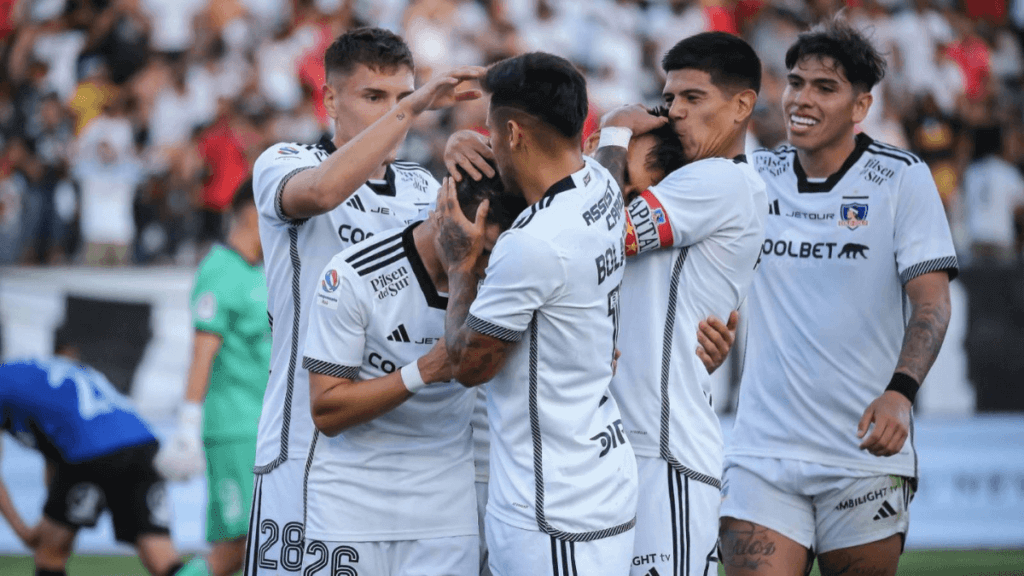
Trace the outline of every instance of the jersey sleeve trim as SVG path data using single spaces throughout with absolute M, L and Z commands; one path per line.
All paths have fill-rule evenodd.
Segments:
M 956 256 L 947 256 L 926 261 L 910 266 L 900 274 L 900 280 L 903 285 L 907 284 L 910 280 L 927 273 L 943 270 L 948 271 L 950 281 L 957 277 L 959 270 Z
M 294 219 L 286 215 L 283 209 L 283 193 L 286 185 L 294 176 L 301 172 L 314 168 L 314 166 L 303 166 L 295 169 L 285 175 L 281 180 L 275 192 L 275 200 L 274 204 L 276 213 L 279 219 L 292 225 L 298 226 L 306 222 L 309 218 L 299 219 Z
M 470 328 L 479 333 L 486 335 L 508 342 L 517 342 L 521 341 L 526 331 L 517 331 L 502 327 L 479 318 L 471 314 L 467 316 L 466 325 Z
M 333 377 L 355 380 L 358 376 L 360 370 L 360 366 L 346 366 L 332 363 L 304 356 L 302 362 L 302 367 L 311 373 L 320 374 Z

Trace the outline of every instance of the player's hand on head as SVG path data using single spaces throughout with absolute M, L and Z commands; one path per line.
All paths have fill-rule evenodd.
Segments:
M 444 162 L 449 174 L 457 181 L 461 181 L 463 171 L 473 180 L 478 181 L 485 177 L 489 178 L 495 176 L 495 171 L 488 161 L 494 159 L 493 153 L 489 145 L 487 137 L 474 130 L 460 130 L 451 135 L 446 144 L 444 152 Z
M 486 216 L 489 206 L 489 200 L 482 201 L 476 210 L 475 221 L 471 222 L 464 214 L 458 200 L 454 179 L 446 177 L 440 189 L 436 205 L 436 212 L 438 216 L 438 231 L 439 243 L 448 263 L 449 271 L 470 272 L 483 251 Z
M 434 77 L 403 100 L 403 104 L 414 114 L 418 114 L 426 110 L 436 110 L 452 106 L 457 102 L 476 99 L 482 97 L 482 91 L 478 89 L 456 90 L 457 85 L 463 82 L 478 79 L 485 75 L 487 69 L 477 66 L 463 66 Z
M 899 453 L 909 435 L 911 402 L 906 396 L 894 391 L 885 391 L 867 407 L 858 425 L 857 437 L 864 439 L 859 448 L 877 456 L 890 456 Z M 864 438 L 870 427 L 870 433 Z
M 710 316 L 706 320 L 699 323 L 697 336 L 699 345 L 696 350 L 696 355 L 700 358 L 709 374 L 711 374 L 724 363 L 735 341 L 736 328 L 739 320 L 738 311 L 733 310 L 729 317 L 728 324 L 724 324 L 721 320 L 714 316 Z
M 643 106 L 639 104 L 631 104 L 614 109 L 604 115 L 601 120 L 600 128 L 613 127 L 629 128 L 636 135 L 647 133 L 666 125 L 669 121 L 667 117 L 653 115 Z

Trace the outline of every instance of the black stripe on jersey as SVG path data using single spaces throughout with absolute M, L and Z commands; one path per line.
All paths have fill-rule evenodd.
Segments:
M 261 521 L 262 497 L 262 476 L 258 474 L 255 478 L 257 485 L 254 491 L 254 500 L 252 507 L 255 514 L 255 523 L 251 541 L 251 546 L 247 551 L 247 566 L 244 573 L 245 576 L 257 576 L 259 567 L 260 539 L 262 532 L 260 528 Z M 250 572 L 248 566 L 251 566 L 252 570 Z M 249 563 L 251 556 L 251 565 Z
M 683 521 L 685 537 L 685 547 L 684 572 L 685 576 L 689 576 L 691 563 L 691 537 L 690 522 L 689 483 L 689 478 L 685 477 L 681 477 L 683 488 L 683 498 L 684 514 Z
M 553 573 L 552 571 L 553 576 L 561 576 L 559 569 L 559 550 L 557 538 L 550 537 L 551 545 L 551 554 Z
M 554 197 L 558 194 L 572 189 L 576 187 L 575 183 L 570 175 L 552 185 L 545 193 L 539 201 L 530 206 L 530 214 L 520 221 L 513 224 L 512 228 L 522 228 L 529 224 L 537 212 L 548 207 L 552 204 Z
M 519 332 L 496 325 L 481 319 L 469 313 L 466 322 L 466 326 L 479 333 L 486 335 L 508 342 L 520 342 L 526 332 Z
M 673 342 L 676 317 L 677 299 L 682 269 L 688 254 L 688 248 L 682 248 L 674 262 L 670 283 L 670 290 L 663 336 L 662 356 L 660 376 L 660 393 L 661 399 L 659 449 L 660 456 L 668 462 L 671 467 L 691 479 L 721 489 L 721 483 L 719 479 L 709 475 L 695 471 L 684 465 L 671 453 L 670 434 L 671 409 L 669 395 L 671 367 L 674 350 Z
M 682 505 L 678 492 L 678 485 L 679 473 L 670 466 L 666 466 L 668 477 L 668 484 L 669 508 L 671 521 L 672 535 L 672 544 L 673 576 L 681 576 L 681 562 L 682 554 L 678 547 L 681 540 L 681 512 L 680 508 Z
M 421 165 L 412 162 L 400 161 L 395 161 L 391 165 L 403 171 L 419 171 L 433 179 L 434 177 L 432 173 Z
M 300 226 L 306 222 L 309 218 L 294 219 L 286 215 L 283 208 L 283 194 L 286 184 L 297 174 L 315 167 L 316 166 L 303 166 L 295 169 L 284 176 L 281 180 L 275 192 L 275 210 L 278 218 L 287 223 L 294 226 Z
M 872 146 L 867 149 L 867 152 L 872 154 L 885 156 L 891 158 L 895 159 L 904 163 L 909 166 L 913 164 L 911 160 L 905 157 L 900 156 L 894 153 L 876 148 Z
M 293 226 L 288 228 L 290 260 L 292 265 L 292 284 L 293 314 L 285 401 L 282 411 L 281 446 L 278 458 L 268 464 L 254 466 L 254 473 L 259 474 L 267 473 L 288 460 L 288 443 L 290 430 L 291 408 L 294 386 L 294 382 L 298 353 L 298 343 L 301 320 L 302 293 L 300 284 L 301 274 L 301 260 L 298 250 L 298 229 Z
M 541 531 L 555 538 L 569 542 L 591 541 L 621 534 L 635 527 L 636 521 L 635 513 L 632 519 L 622 524 L 601 530 L 579 533 L 573 533 L 555 529 L 546 520 L 544 509 L 545 493 L 543 471 L 543 446 L 540 429 L 538 402 L 538 366 L 539 360 L 537 318 L 538 313 L 534 312 L 529 326 L 530 338 L 529 362 L 528 402 L 533 452 L 536 521 Z
M 405 229 L 402 234 L 404 250 L 422 293 L 429 307 L 446 311 L 449 298 L 440 296 L 416 248 L 413 231 L 421 222 L 416 222 Z
M 312 373 L 353 380 L 357 378 L 360 370 L 360 366 L 349 366 L 332 363 L 304 356 L 302 362 L 302 367 Z
M 329 154 L 334 153 L 337 149 L 333 141 L 328 137 L 324 134 L 315 146 L 325 151 Z
M 856 144 L 854 150 L 847 158 L 839 170 L 831 175 L 823 182 L 808 182 L 805 170 L 800 163 L 798 155 L 794 155 L 793 164 L 793 170 L 797 177 L 797 188 L 799 193 L 817 193 L 830 192 L 835 186 L 861 157 L 873 140 L 864 133 L 860 133 L 855 136 Z
M 309 475 L 312 465 L 319 435 L 319 430 L 314 427 L 314 432 L 307 458 L 304 470 L 303 481 L 303 527 L 307 526 L 308 510 L 308 504 L 307 500 L 308 496 L 308 483 Z
M 909 151 L 880 141 L 873 141 L 872 146 L 909 158 L 914 163 L 920 163 L 922 160 L 916 155 Z
M 900 275 L 900 281 L 904 285 L 911 280 L 924 274 L 936 271 L 946 271 L 949 275 L 949 280 L 955 279 L 958 274 L 958 262 L 955 255 L 951 255 L 922 262 L 911 266 L 904 270 Z
M 253 541 L 257 531 L 253 529 L 257 524 L 258 505 L 252 505 L 250 512 L 250 519 L 246 539 L 246 551 L 242 575 L 250 576 L 250 567 L 253 563 L 252 558 L 257 552 L 257 547 L 255 547 Z M 255 476 L 252 502 L 256 503 L 259 502 L 259 491 L 263 476 Z
M 346 262 L 347 262 L 354 267 L 358 265 L 353 263 L 354 261 L 367 254 L 379 248 L 385 244 L 393 241 L 401 235 L 401 233 L 396 233 L 372 244 L 358 251 L 346 258 Z

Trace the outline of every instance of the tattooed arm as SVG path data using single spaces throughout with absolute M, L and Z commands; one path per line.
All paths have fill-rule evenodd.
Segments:
M 940 350 L 950 318 L 949 277 L 947 271 L 936 271 L 919 276 L 907 282 L 904 288 L 912 305 L 912 314 L 906 330 L 895 373 L 907 376 L 920 386 L 928 373 Z M 859 447 L 877 456 L 889 456 L 899 452 L 909 434 L 911 401 L 901 393 L 888 389 L 868 406 L 858 426 L 858 438 L 864 438 L 870 424 L 875 423 L 872 432 Z
M 475 265 L 483 250 L 484 228 L 489 202 L 485 200 L 478 208 L 474 223 L 468 220 L 459 206 L 454 183 L 451 178 L 446 178 L 439 193 L 437 204 L 439 232 L 439 243 L 448 263 L 449 299 L 445 322 L 445 343 L 454 378 L 466 386 L 474 386 L 489 381 L 503 366 L 513 343 L 478 332 L 466 324 L 470 307 L 475 299 L 480 279 L 475 271 Z

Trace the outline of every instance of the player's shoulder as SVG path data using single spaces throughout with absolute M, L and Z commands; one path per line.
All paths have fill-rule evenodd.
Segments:
M 320 164 L 330 153 L 323 143 L 311 144 L 304 144 L 293 142 L 278 142 L 265 150 L 258 158 L 256 162 L 257 167 L 302 165 L 311 163 Z
M 768 179 L 780 176 L 792 170 L 796 153 L 796 148 L 786 142 L 774 148 L 759 148 L 750 153 L 748 158 L 752 166 L 762 178 Z
M 393 184 L 400 194 L 404 191 L 409 191 L 431 199 L 435 196 L 440 185 L 431 172 L 418 163 L 405 161 L 395 161 L 388 165 L 393 176 Z
M 895 170 L 905 170 L 916 165 L 924 165 L 923 161 L 915 154 L 907 150 L 885 143 L 881 141 L 872 139 L 865 134 L 860 134 L 858 140 L 858 144 L 863 143 L 864 154 L 883 165 L 890 166 Z
M 331 259 L 331 264 L 346 271 L 352 278 L 364 283 L 370 283 L 376 275 L 401 266 L 408 258 L 406 242 L 406 233 L 411 226 L 403 226 L 384 231 L 353 245 L 338 253 Z
M 752 183 L 748 173 L 750 168 L 743 160 L 714 157 L 690 162 L 667 175 L 664 179 L 652 188 L 663 193 L 668 192 L 679 192 L 685 197 L 691 196 L 693 190 L 705 190 L 720 196 L 727 196 L 740 194 L 749 189 Z

